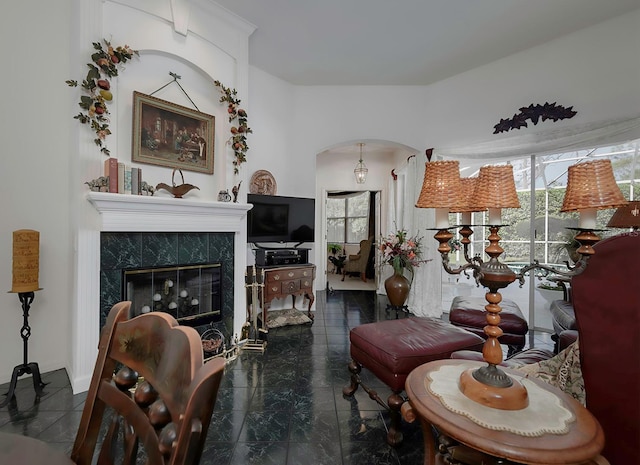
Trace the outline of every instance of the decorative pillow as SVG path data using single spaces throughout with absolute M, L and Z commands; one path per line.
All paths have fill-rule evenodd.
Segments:
M 547 360 L 523 366 L 518 368 L 519 371 L 535 376 L 550 384 L 559 388 L 573 397 L 583 405 L 586 405 L 586 396 L 583 377 L 581 370 L 580 356 L 578 340 L 577 340 L 552 358 Z
M 267 328 L 274 328 L 291 325 L 297 325 L 311 323 L 312 321 L 306 314 L 295 309 L 286 309 L 282 310 L 267 311 Z

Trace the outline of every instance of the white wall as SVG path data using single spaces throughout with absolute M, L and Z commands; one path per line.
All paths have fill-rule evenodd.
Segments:
M 23 323 L 21 306 L 17 294 L 8 293 L 12 284 L 12 231 L 22 228 L 40 230 L 40 268 L 39 283 L 43 290 L 37 292 L 30 313 L 31 336 L 28 355 L 29 361 L 39 362 L 41 372 L 63 367 L 67 359 L 69 344 L 68 334 L 72 268 L 72 241 L 69 199 L 71 188 L 68 179 L 70 145 L 69 132 L 75 121 L 71 119 L 71 106 L 65 80 L 69 79 L 71 31 L 74 17 L 70 0 L 38 3 L 38 11 L 35 15 L 33 2 L 20 2 L 4 7 L 0 19 L 0 40 L 9 49 L 3 58 L 4 64 L 0 79 L 2 94 L 0 136 L 2 142 L 2 168 L 0 172 L 0 199 L 2 218 L 0 225 L 0 334 L 0 383 L 11 379 L 13 367 L 23 363 L 23 341 L 19 334 Z
M 637 52 L 640 48 L 640 11 L 606 22 L 428 87 L 295 87 L 247 66 L 249 51 L 229 53 L 240 46 L 243 31 L 211 9 L 205 0 L 193 0 L 189 24 L 201 31 L 199 39 L 213 46 L 197 58 L 199 65 L 190 71 L 198 84 L 186 87 L 200 98 L 205 94 L 204 81 L 208 70 L 237 89 L 247 109 L 254 134 L 249 137 L 249 161 L 240 175 L 245 180 L 257 169 L 267 169 L 275 175 L 280 195 L 316 196 L 316 155 L 326 148 L 342 142 L 372 139 L 391 141 L 418 149 L 423 160 L 425 148 L 490 139 L 493 125 L 516 112 L 520 106 L 548 101 L 574 107 L 579 115 L 555 125 L 568 125 L 633 114 L 640 108 L 640 72 Z M 103 2 L 99 0 L 59 0 L 55 2 L 38 2 L 38 14 L 33 14 L 33 2 L 13 2 L 0 19 L 0 38 L 11 50 L 4 54 L 4 71 L 0 78 L 3 93 L 1 135 L 4 145 L 0 185 L 3 219 L 0 231 L 0 280 L 8 291 L 11 285 L 12 230 L 30 228 L 41 231 L 40 287 L 31 314 L 30 360 L 39 362 L 43 371 L 71 365 L 70 331 L 84 312 L 97 312 L 97 302 L 74 309 L 77 296 L 75 255 L 77 226 L 95 221 L 85 210 L 83 182 L 99 173 L 102 157 L 93 151 L 90 134 L 71 117 L 78 112 L 76 93 L 64 85 L 65 79 L 82 79 L 92 41 L 105 37 L 136 48 L 153 49 L 159 41 L 174 47 L 147 68 L 143 57 L 124 72 L 149 89 L 163 82 L 162 59 L 192 51 L 189 40 L 166 28 L 164 35 L 143 36 L 146 30 L 133 23 L 139 12 L 150 11 L 161 22 L 171 15 L 170 1 Z M 18 333 L 23 320 L 17 296 L 0 292 L 3 323 L 0 329 L 0 382 L 9 381 L 13 367 L 22 362 L 22 341 Z M 119 119 L 112 124 L 117 131 L 115 146 L 120 153 L 127 152 L 130 124 L 123 102 L 117 101 Z M 232 185 L 231 178 L 186 174 L 188 182 L 202 185 L 205 196 Z M 120 16 L 103 15 L 102 8 L 125 8 L 128 2 L 138 11 Z M 170 178 L 170 171 L 149 171 L 152 184 Z M 220 168 L 219 173 L 230 173 L 229 159 Z M 217 111 L 210 101 L 202 106 Z M 216 128 L 218 136 L 224 137 L 224 130 Z M 212 88 L 211 101 L 218 97 Z
M 327 148 L 344 142 L 371 139 L 385 140 L 417 148 L 419 162 L 426 162 L 424 150 L 431 147 L 454 146 L 500 137 L 492 134 L 494 125 L 502 118 L 510 117 L 522 107 L 534 103 L 556 102 L 561 105 L 574 107 L 578 114 L 572 119 L 554 123 L 548 122 L 519 131 L 535 131 L 553 124 L 557 127 L 637 114 L 640 107 L 640 67 L 637 60 L 640 32 L 636 26 L 640 20 L 640 11 L 611 20 L 426 87 L 386 86 L 315 86 L 293 87 L 293 99 L 290 86 L 251 67 L 250 95 L 270 93 L 270 102 L 276 101 L 278 110 L 289 112 L 279 131 L 269 127 L 282 140 L 270 139 L 268 147 L 262 147 L 258 141 L 249 141 L 260 162 L 259 168 L 250 157 L 249 169 L 267 169 L 281 173 L 291 168 L 296 175 L 277 176 L 279 192 L 307 194 L 315 182 L 317 195 L 323 190 L 327 181 L 318 167 L 314 173 L 313 166 L 316 155 Z M 252 102 L 252 112 L 267 115 L 270 111 L 254 98 Z M 334 188 L 349 188 L 348 184 L 338 186 L 331 177 Z M 317 264 L 325 263 L 319 252 Z M 268 164 L 263 154 L 269 153 Z

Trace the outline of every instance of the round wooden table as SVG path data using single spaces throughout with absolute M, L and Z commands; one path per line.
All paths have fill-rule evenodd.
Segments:
M 44 442 L 37 439 L 16 434 L 0 433 L 0 464 L 22 464 L 37 465 L 41 464 L 45 465 L 74 465 L 70 458 L 61 451 Z
M 593 415 L 579 403 L 558 389 L 538 379 L 528 378 L 545 390 L 552 393 L 561 399 L 562 405 L 572 412 L 575 418 L 566 434 L 545 434 L 535 437 L 525 436 L 506 431 L 499 431 L 486 428 L 464 416 L 451 411 L 442 404 L 441 400 L 429 391 L 426 381 L 428 374 L 445 365 L 467 365 L 482 366 L 485 362 L 473 362 L 465 360 L 441 360 L 424 364 L 412 371 L 406 381 L 406 391 L 412 408 L 421 420 L 425 446 L 425 465 L 434 465 L 436 461 L 436 450 L 431 425 L 435 426 L 444 434 L 478 451 L 517 462 L 536 465 L 547 464 L 573 464 L 587 462 L 597 456 L 604 446 L 604 435 L 601 427 Z M 505 369 L 506 372 L 516 374 L 513 370 Z

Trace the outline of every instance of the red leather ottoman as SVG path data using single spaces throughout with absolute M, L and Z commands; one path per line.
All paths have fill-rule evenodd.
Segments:
M 413 369 L 427 362 L 449 358 L 453 352 L 463 349 L 481 351 L 484 340 L 475 334 L 437 319 L 416 317 L 395 319 L 360 325 L 350 330 L 350 352 L 352 360 L 348 367 L 351 374 L 351 383 L 343 389 L 344 396 L 352 396 L 360 384 L 373 400 L 390 411 L 391 423 L 387 436 L 387 442 L 394 447 L 402 442 L 400 409 L 405 399 L 400 394 L 404 389 L 406 378 Z M 359 375 L 363 366 L 391 388 L 393 392 L 385 404 L 375 391 L 363 384 Z
M 453 300 L 450 309 L 449 320 L 451 324 L 465 329 L 486 339 L 484 328 L 487 324 L 486 315 L 484 308 L 487 304 L 485 297 L 468 297 L 456 296 Z M 499 315 L 501 320 L 499 327 L 503 331 L 503 335 L 498 339 L 500 343 L 505 344 L 509 346 L 508 353 L 508 358 L 524 348 L 526 341 L 526 335 L 528 331 L 528 325 L 516 303 L 507 299 L 503 299 L 500 303 L 502 310 Z

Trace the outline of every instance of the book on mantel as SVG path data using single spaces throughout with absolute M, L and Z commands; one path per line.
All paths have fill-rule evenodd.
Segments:
M 118 193 L 118 162 L 116 158 L 111 157 L 106 159 L 104 163 L 104 176 L 109 178 L 108 192 L 113 193 Z

